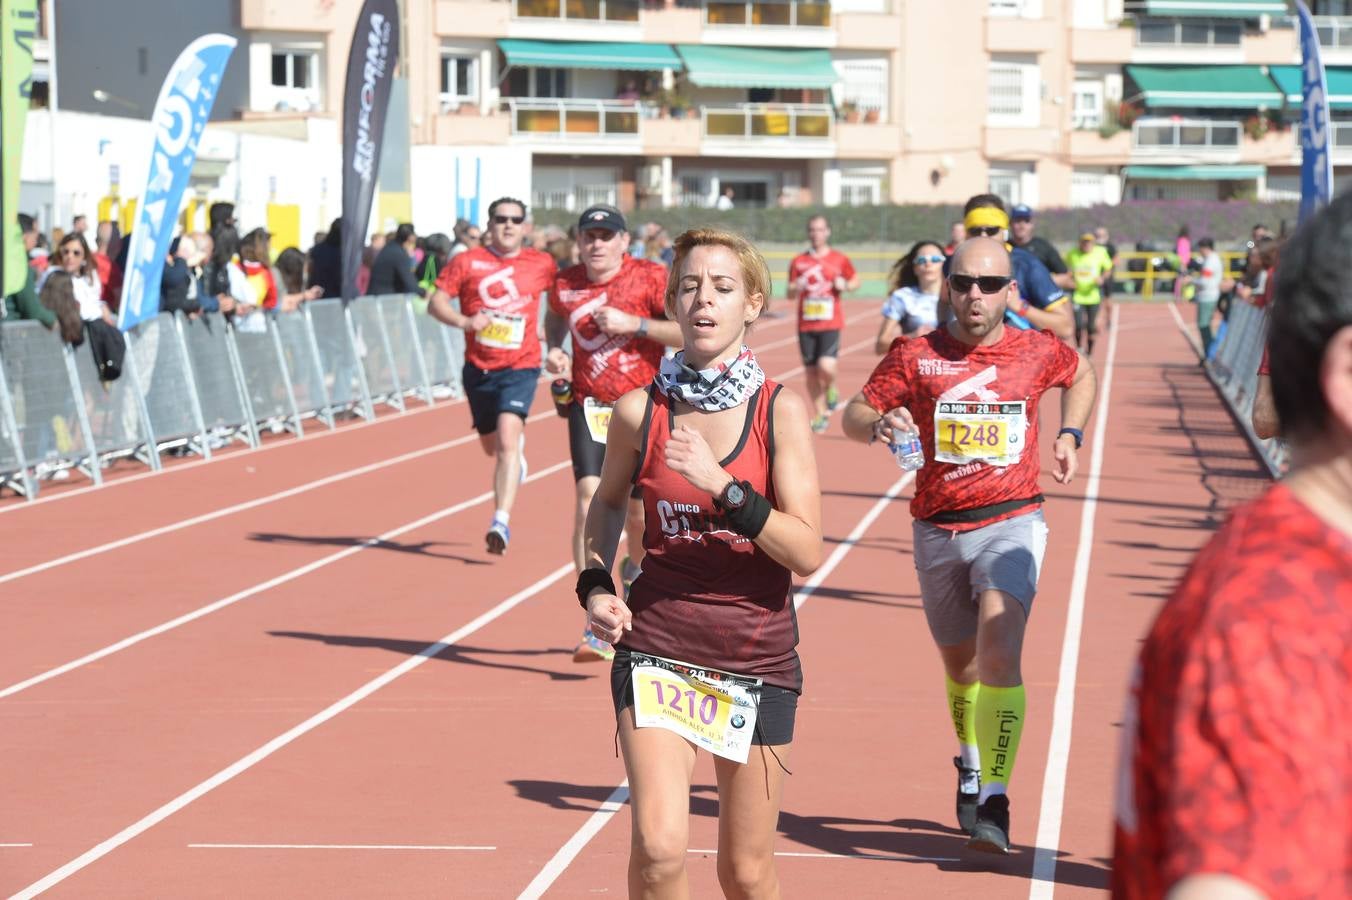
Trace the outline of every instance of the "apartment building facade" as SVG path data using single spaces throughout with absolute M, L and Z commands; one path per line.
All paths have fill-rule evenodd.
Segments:
M 383 184 L 383 217 L 412 218 L 421 230 L 445 230 L 456 217 L 482 218 L 482 203 L 501 193 L 520 195 L 536 207 L 578 209 L 599 201 L 631 209 L 713 204 L 728 189 L 737 207 L 960 202 L 972 193 L 991 189 L 1012 202 L 1057 206 L 1178 197 L 1286 197 L 1298 189 L 1299 44 L 1284 0 L 403 0 L 403 80 L 395 97 L 407 96 L 407 115 L 392 115 L 388 152 L 405 171 Z M 147 115 L 180 30 L 224 30 L 239 38 L 229 90 L 221 93 L 202 165 L 218 177 L 199 179 L 203 196 L 302 207 L 302 232 L 322 225 L 338 206 L 337 128 L 347 47 L 360 0 L 238 0 L 155 33 L 149 66 L 144 37 L 119 41 L 119 29 L 146 33 L 137 17 L 157 4 L 61 0 L 54 46 L 65 109 L 136 116 L 110 106 L 107 94 Z M 1314 0 L 1334 111 L 1335 183 L 1352 171 L 1352 0 Z M 93 52 L 92 42 L 137 53 L 115 67 Z M 300 142 L 306 149 L 288 153 L 264 140 Z

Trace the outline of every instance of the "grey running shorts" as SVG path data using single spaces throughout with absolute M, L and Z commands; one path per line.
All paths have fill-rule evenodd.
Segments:
M 973 638 L 977 632 L 979 595 L 984 591 L 994 589 L 1010 594 L 1020 603 L 1027 617 L 1030 613 L 1045 549 L 1048 530 L 1040 509 L 965 532 L 954 532 L 923 521 L 913 521 L 914 557 L 927 621 L 934 639 L 940 646 L 956 645 Z

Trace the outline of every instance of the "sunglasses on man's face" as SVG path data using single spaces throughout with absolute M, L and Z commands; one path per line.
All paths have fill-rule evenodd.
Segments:
M 1000 235 L 1005 229 L 997 226 L 977 226 L 966 229 L 969 237 L 983 236 L 996 237 Z
M 493 215 L 493 223 L 496 225 L 501 225 L 509 223 L 518 225 L 523 224 L 525 220 L 525 216 L 517 216 Z
M 953 274 L 948 279 L 950 287 L 955 291 L 961 294 L 967 294 L 974 285 L 978 287 L 981 293 L 988 295 L 997 293 L 1007 287 L 1012 282 L 1012 277 L 996 275 L 980 276 L 963 275 Z
M 930 264 L 939 264 L 945 261 L 944 255 L 934 254 L 930 255 L 923 255 L 915 257 L 914 262 L 915 265 Z

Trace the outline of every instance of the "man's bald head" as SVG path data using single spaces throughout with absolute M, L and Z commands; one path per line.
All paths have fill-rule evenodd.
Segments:
M 955 251 L 950 267 L 950 273 L 980 275 L 1011 275 L 1011 261 L 1009 252 L 1003 242 L 987 237 L 973 237 L 959 244 Z

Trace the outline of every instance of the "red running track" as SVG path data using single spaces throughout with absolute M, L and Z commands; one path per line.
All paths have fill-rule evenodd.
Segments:
M 629 828 L 604 668 L 569 661 L 582 621 L 569 587 L 570 482 L 564 424 L 547 414 L 527 429 L 532 475 L 514 513 L 514 542 L 505 560 L 482 552 L 490 463 L 466 436 L 468 411 L 452 404 L 251 453 L 3 512 L 7 551 L 0 563 L 0 750 L 6 763 L 0 775 L 0 892 L 62 896 L 575 896 L 623 892 Z M 881 500 L 900 474 L 885 452 L 848 443 L 834 430 L 818 440 L 830 561 L 799 596 L 806 682 L 781 824 L 779 871 L 787 896 L 1081 896 L 1105 891 L 1119 710 L 1138 639 L 1184 565 L 1231 505 L 1256 494 L 1266 481 L 1165 307 L 1121 306 L 1120 323 L 1095 360 L 1111 393 L 1097 415 L 1075 484 L 1063 490 L 1047 479 L 1052 538 L 1024 654 L 1030 713 L 1012 787 L 1014 855 L 970 858 L 952 822 L 952 745 L 938 661 L 923 622 L 910 554 L 909 487 Z M 697 770 L 690 865 L 694 896 L 717 896 L 712 766 Z M 795 343 L 783 319 L 755 335 L 766 370 L 801 390 Z M 862 305 L 841 362 L 843 387 L 854 390 L 872 367 L 873 304 Z M 1097 480 L 1089 477 L 1094 446 L 1101 456 Z

